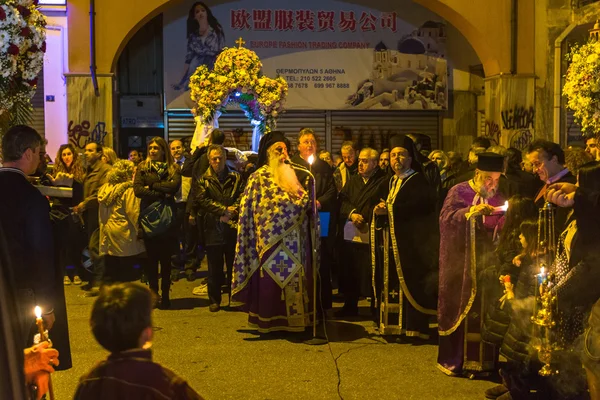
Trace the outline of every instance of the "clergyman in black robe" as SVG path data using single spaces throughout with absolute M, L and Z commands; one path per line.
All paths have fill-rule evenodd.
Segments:
M 376 206 L 374 211 L 375 219 L 371 227 L 371 247 L 374 287 L 377 299 L 379 328 L 381 334 L 403 335 L 425 339 L 429 338 L 429 320 L 431 315 L 436 315 L 436 289 L 430 278 L 437 276 L 436 270 L 437 264 L 432 247 L 435 243 L 430 241 L 432 236 L 436 237 L 436 194 L 424 175 L 420 170 L 420 164 L 413 159 L 411 146 L 405 146 L 401 136 L 392 145 L 390 165 L 395 174 L 389 181 L 389 193 L 386 199 Z

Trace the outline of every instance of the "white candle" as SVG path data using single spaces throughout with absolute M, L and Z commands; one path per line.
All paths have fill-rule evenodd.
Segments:
M 504 205 L 500 206 L 494 207 L 494 211 L 497 212 L 506 212 L 508 208 L 508 201 L 505 201 Z

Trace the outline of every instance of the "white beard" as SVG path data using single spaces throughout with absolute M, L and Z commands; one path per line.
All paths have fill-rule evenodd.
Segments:
M 285 191 L 291 195 L 297 197 L 299 192 L 303 190 L 302 186 L 298 180 L 295 172 L 291 166 L 287 164 L 280 162 L 278 158 L 274 157 L 269 161 L 269 168 L 273 175 L 274 182 Z

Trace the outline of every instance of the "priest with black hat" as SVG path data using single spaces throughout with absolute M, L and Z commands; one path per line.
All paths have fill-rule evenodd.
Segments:
M 429 336 L 429 319 L 436 314 L 437 270 L 438 261 L 435 256 L 439 245 L 437 222 L 437 200 L 436 193 L 427 180 L 416 157 L 414 146 L 410 138 L 401 135 L 390 138 L 390 166 L 394 174 L 388 181 L 389 193 L 374 209 L 374 223 L 370 226 L 375 240 L 371 242 L 372 265 L 378 313 L 376 319 L 379 323 L 379 333 L 386 335 L 404 335 L 411 340 L 427 340 Z
M 438 304 L 438 321 L 439 341 L 438 368 L 450 376 L 464 375 L 471 376 L 476 373 L 490 371 L 495 368 L 496 352 L 492 346 L 481 342 L 482 293 L 477 281 L 477 272 L 483 269 L 486 255 L 492 253 L 492 235 L 501 228 L 504 220 L 503 206 L 506 200 L 498 193 L 499 180 L 504 167 L 504 157 L 495 153 L 485 152 L 480 154 L 474 178 L 451 188 L 444 202 L 440 215 L 439 291 Z
M 312 279 L 313 275 L 311 257 L 312 251 L 309 232 L 309 213 L 311 209 L 310 196 L 300 183 L 290 165 L 288 152 L 289 144 L 282 131 L 273 131 L 263 136 L 259 146 L 258 169 L 250 176 L 240 203 L 240 212 L 236 252 L 233 270 L 232 295 L 232 306 L 238 306 L 248 314 L 249 325 L 260 332 L 285 331 L 300 332 L 311 324 L 313 291 Z

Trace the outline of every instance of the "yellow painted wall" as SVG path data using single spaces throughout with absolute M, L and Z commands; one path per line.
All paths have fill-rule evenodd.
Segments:
M 509 73 L 511 66 L 511 47 L 510 43 L 511 33 L 510 21 L 511 13 L 511 1 L 505 0 L 412 0 L 438 14 L 459 30 L 471 44 L 484 65 L 486 76 L 492 76 L 502 73 Z M 114 72 L 117 57 L 129 38 L 146 22 L 167 7 L 183 0 L 97 0 L 96 21 L 96 53 L 98 73 Z M 69 64 L 71 73 L 89 73 L 89 0 L 69 0 Z M 523 40 L 519 41 L 519 48 L 522 54 L 533 54 L 533 36 L 530 37 L 532 30 L 526 28 L 527 15 L 523 15 L 520 20 L 524 25 L 520 27 L 520 32 L 524 32 Z M 518 65 L 518 73 L 533 73 L 533 63 L 524 59 Z M 520 7 L 521 12 L 533 11 L 533 0 L 519 0 L 525 5 Z M 353 0 L 354 3 L 370 5 L 368 0 Z
M 160 13 L 162 9 L 167 3 L 174 4 L 181 0 L 101 0 L 96 2 L 96 61 L 98 73 L 106 73 L 113 72 L 116 65 L 116 57 L 133 34 L 150 19 Z M 69 0 L 68 5 L 69 35 L 69 65 L 71 73 L 90 73 L 89 8 L 89 0 Z

